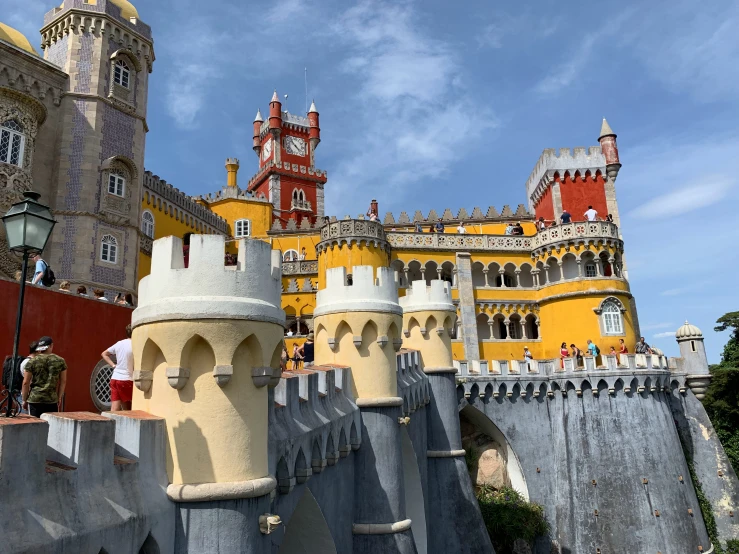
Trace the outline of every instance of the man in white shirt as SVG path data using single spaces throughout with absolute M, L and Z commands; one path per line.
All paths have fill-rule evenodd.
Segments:
M 467 232 L 463 222 L 460 221 L 459 225 L 457 228 L 457 233 L 460 234 L 466 234 Z
M 587 208 L 589 209 L 584 213 L 584 215 L 587 221 L 596 221 L 597 219 L 597 211 L 593 209 L 592 205 Z
M 114 370 L 110 380 L 111 400 L 111 411 L 130 410 L 131 406 L 133 386 L 133 372 L 134 368 L 131 338 L 132 330 L 130 324 L 126 326 L 126 334 L 127 338 L 119 341 L 102 353 L 101 356 Z M 115 362 L 111 359 L 111 355 L 115 356 Z

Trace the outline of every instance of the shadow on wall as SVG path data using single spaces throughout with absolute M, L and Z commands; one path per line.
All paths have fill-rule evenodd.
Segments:
M 483 447 L 481 454 L 483 455 L 477 463 L 477 479 L 490 479 L 489 484 L 495 488 L 509 486 L 516 490 L 528 501 L 530 496 L 522 468 L 517 456 L 503 434 L 493 422 L 483 413 L 470 405 L 466 405 L 460 412 L 460 423 L 465 450 L 472 443 L 482 442 L 478 446 Z M 485 484 L 477 481 L 473 475 L 473 485 Z M 483 464 L 489 461 L 489 467 L 480 466 L 481 460 Z M 469 437 L 465 442 L 465 436 Z
M 321 510 L 310 489 L 306 487 L 304 492 L 286 527 L 284 538 L 277 554 L 337 554 L 337 550 L 326 521 Z

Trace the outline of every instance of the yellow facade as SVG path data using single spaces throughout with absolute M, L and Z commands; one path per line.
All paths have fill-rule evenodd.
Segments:
M 358 244 L 357 243 L 349 244 L 345 243 L 340 245 L 330 246 L 319 256 L 318 275 L 319 289 L 324 288 L 326 282 L 324 278 L 326 270 L 333 268 L 342 267 L 346 268 L 349 274 L 354 266 L 371 266 L 375 269 L 382 267 L 388 267 L 390 262 L 388 254 L 382 247 L 371 244 L 364 243 Z

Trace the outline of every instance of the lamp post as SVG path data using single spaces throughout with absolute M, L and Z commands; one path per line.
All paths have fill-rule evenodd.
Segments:
M 10 251 L 22 253 L 23 257 L 21 283 L 18 303 L 12 362 L 14 366 L 11 375 L 6 417 L 13 417 L 12 410 L 13 401 L 14 377 L 17 370 L 19 343 L 29 255 L 33 253 L 40 253 L 44 249 L 56 222 L 53 218 L 49 208 L 38 202 L 40 194 L 30 191 L 24 193 L 25 199 L 12 205 L 8 212 L 2 218 Z

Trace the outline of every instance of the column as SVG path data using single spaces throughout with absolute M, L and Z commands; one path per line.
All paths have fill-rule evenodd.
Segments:
M 611 274 L 612 276 L 616 276 L 616 270 L 614 262 L 615 262 L 615 258 L 613 257 L 609 257 L 608 261 L 611 267 Z
M 515 271 L 514 282 L 514 287 L 520 288 L 520 275 L 521 271 L 520 269 L 516 269 Z
M 499 272 L 498 272 L 501 279 L 501 286 L 502 288 L 506 288 L 505 279 L 504 280 L 505 274 L 505 273 L 504 269 L 500 269 Z
M 485 286 L 494 286 L 494 282 L 492 285 L 490 284 L 488 275 L 489 273 L 489 268 L 485 267 L 487 268 L 483 268 L 483 272 L 485 280 Z
M 404 281 L 405 285 L 404 285 L 406 288 L 410 286 L 409 277 L 409 268 L 405 267 L 403 269 L 404 277 Z
M 595 263 L 597 271 L 597 274 L 599 277 L 604 275 L 603 274 L 602 262 L 599 256 L 595 258 Z
M 458 272 L 458 284 L 460 316 L 462 329 L 462 337 L 464 345 L 464 356 L 467 361 L 480 359 L 475 309 L 475 302 L 472 282 L 471 259 L 471 254 L 467 252 L 457 252 L 456 257 Z
M 557 263 L 558 266 L 560 271 L 560 280 L 562 281 L 566 280 L 565 279 L 563 271 L 563 262 L 560 260 L 558 260 Z
M 421 266 L 420 270 L 421 276 L 421 280 L 424 281 L 425 281 L 425 266 Z
M 543 271 L 544 280 L 543 285 L 546 285 L 548 282 L 548 273 L 549 265 L 545 265 L 543 266 L 544 272 Z
M 437 280 L 441 280 L 441 276 L 442 270 L 441 268 L 437 268 Z
M 453 287 L 457 287 L 457 269 L 455 266 L 452 271 L 452 276 L 453 280 L 452 285 Z
M 494 332 L 493 328 L 494 324 L 494 320 L 493 319 L 489 319 L 488 322 L 488 324 L 490 332 L 490 338 L 491 340 L 494 339 Z
M 295 334 L 297 335 L 301 335 L 301 321 L 299 316 L 296 316 L 296 330 Z
M 578 273 L 578 278 L 582 278 L 583 274 L 582 273 L 582 262 L 579 258 L 576 260 Z
M 522 317 L 521 322 L 522 338 L 525 339 L 527 339 L 526 323 L 526 319 Z
M 538 269 L 533 269 L 531 273 L 533 278 L 534 286 L 537 287 L 539 286 L 539 274 L 540 270 Z

